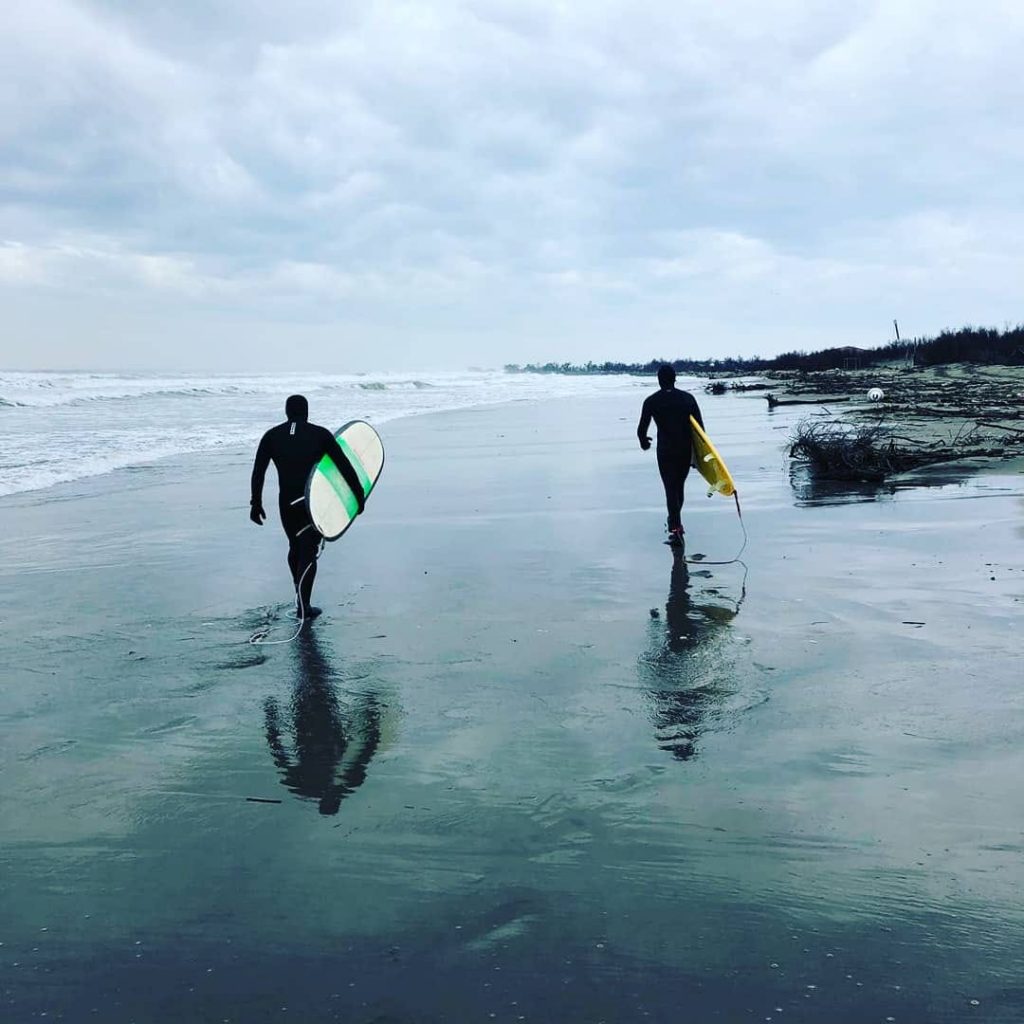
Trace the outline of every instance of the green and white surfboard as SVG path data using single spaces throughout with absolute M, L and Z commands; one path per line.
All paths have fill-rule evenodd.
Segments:
M 358 513 L 358 500 L 328 454 L 324 455 L 310 474 L 306 488 L 306 501 L 314 525 L 327 541 L 337 540 L 354 521 Z M 354 467 L 363 489 L 364 497 L 369 497 L 381 473 L 385 458 L 383 443 L 374 428 L 364 421 L 356 420 L 345 424 L 334 434 L 337 442 Z

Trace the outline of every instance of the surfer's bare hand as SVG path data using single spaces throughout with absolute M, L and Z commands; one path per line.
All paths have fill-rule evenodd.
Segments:
M 256 503 L 250 506 L 250 520 L 257 525 L 262 525 L 266 518 L 266 514 L 261 504 Z

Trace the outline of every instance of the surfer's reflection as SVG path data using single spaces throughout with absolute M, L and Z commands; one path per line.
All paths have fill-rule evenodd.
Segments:
M 341 702 L 331 680 L 332 673 L 315 633 L 306 631 L 296 643 L 296 677 L 288 714 L 283 715 L 275 699 L 269 697 L 264 704 L 266 737 L 283 783 L 291 792 L 303 797 L 317 800 L 321 815 L 337 814 L 342 800 L 365 782 L 367 768 L 380 742 L 381 706 L 374 695 L 365 692 Z M 290 750 L 286 734 L 290 729 L 293 736 Z
M 696 740 L 706 721 L 731 689 L 729 674 L 715 642 L 716 635 L 724 632 L 738 613 L 744 594 L 730 606 L 703 600 L 705 596 L 716 598 L 717 590 L 704 589 L 700 603 L 695 603 L 691 595 L 692 573 L 708 574 L 697 565 L 692 567 L 686 561 L 684 548 L 672 548 L 673 558 L 668 597 L 663 621 L 655 608 L 651 610 L 649 649 L 641 661 L 641 674 L 652 704 L 652 714 L 659 746 L 678 760 L 689 760 L 696 752 Z

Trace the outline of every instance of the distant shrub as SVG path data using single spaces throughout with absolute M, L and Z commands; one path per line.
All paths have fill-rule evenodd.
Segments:
M 680 373 L 698 375 L 717 373 L 748 374 L 772 370 L 804 372 L 866 368 L 882 363 L 912 359 L 916 366 L 929 366 L 960 362 L 1024 365 L 1024 324 L 1003 330 L 966 326 L 954 331 L 946 330 L 935 338 L 894 341 L 875 348 L 832 347 L 812 352 L 798 351 L 785 352 L 771 359 L 734 357 L 714 359 L 653 359 L 643 363 L 612 362 L 577 364 L 551 362 L 521 366 L 509 364 L 504 368 L 509 372 L 550 373 L 580 375 L 607 374 L 628 374 L 654 376 L 661 364 L 670 363 Z

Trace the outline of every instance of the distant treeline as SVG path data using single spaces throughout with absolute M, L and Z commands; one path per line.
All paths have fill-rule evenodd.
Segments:
M 903 362 L 909 365 L 926 366 L 957 362 L 969 362 L 987 364 L 1024 364 L 1024 324 L 1003 330 L 967 326 L 954 331 L 946 329 L 938 337 L 896 341 L 874 348 L 835 347 L 813 352 L 793 351 L 768 359 L 755 356 L 750 358 L 735 357 L 707 360 L 685 359 L 653 359 L 644 363 L 611 362 L 578 364 L 565 363 L 527 364 L 506 364 L 505 372 L 550 373 L 577 375 L 608 374 L 654 375 L 660 366 L 669 363 L 679 372 L 694 375 L 717 374 L 749 374 L 772 370 L 821 370 L 866 368 L 880 363 Z

